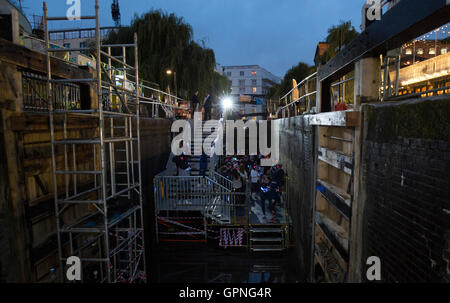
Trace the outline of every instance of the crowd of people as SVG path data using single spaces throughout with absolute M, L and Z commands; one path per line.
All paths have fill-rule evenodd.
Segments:
M 260 166 L 261 155 L 252 157 L 235 157 L 225 158 L 224 164 L 219 168 L 218 172 L 223 176 L 231 180 L 235 191 L 243 194 L 237 196 L 236 200 L 236 204 L 241 205 L 245 203 L 246 196 L 244 194 L 247 191 L 247 185 L 250 186 L 251 200 L 255 202 L 259 202 L 263 213 L 263 219 L 266 220 L 266 203 L 268 200 L 269 210 L 272 214 L 271 221 L 275 221 L 276 209 L 276 205 L 280 203 L 282 190 L 284 186 L 285 174 L 282 165 L 278 164 L 270 168 Z

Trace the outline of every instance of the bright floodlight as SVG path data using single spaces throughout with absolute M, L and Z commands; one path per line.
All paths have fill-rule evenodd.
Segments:
M 231 109 L 233 105 L 233 102 L 231 98 L 229 97 L 225 97 L 227 98 L 222 99 L 222 107 L 226 110 Z
M 166 70 L 166 74 L 169 75 L 173 74 L 172 73 L 172 70 L 168 69 L 170 70 Z

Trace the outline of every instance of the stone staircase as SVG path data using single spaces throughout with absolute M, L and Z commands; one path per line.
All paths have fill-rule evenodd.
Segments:
M 202 151 L 203 143 L 205 139 L 211 135 L 211 132 L 203 132 L 201 128 L 195 129 L 191 119 L 191 128 L 192 132 L 191 143 L 192 141 L 191 148 L 191 155 L 187 156 L 187 160 L 191 168 L 190 172 L 190 176 L 200 176 L 200 155 L 197 155 L 196 152 Z M 210 158 L 208 155 L 207 159 L 208 163 Z M 195 150 L 197 146 L 197 151 Z

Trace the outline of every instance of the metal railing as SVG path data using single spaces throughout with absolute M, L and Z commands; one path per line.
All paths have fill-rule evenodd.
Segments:
M 24 111 L 29 112 L 37 112 L 48 113 L 49 107 L 47 95 L 47 77 L 35 73 L 27 72 L 22 72 L 23 102 L 22 106 Z M 52 99 L 53 103 L 53 108 L 59 110 L 80 109 L 81 105 L 80 88 L 79 84 L 65 83 L 55 83 L 53 87 Z
M 101 71 L 105 80 L 101 80 L 103 92 L 102 100 L 109 100 L 109 103 L 104 102 L 105 109 L 117 112 L 126 112 L 125 108 L 130 105 L 133 99 L 136 99 L 136 92 L 139 91 L 140 107 L 143 116 L 152 117 L 161 117 L 160 113 L 164 113 L 163 117 L 170 118 L 174 118 L 177 114 L 187 115 L 190 109 L 178 106 L 181 102 L 190 103 L 189 101 L 168 93 L 144 84 L 149 82 L 138 78 L 139 88 L 140 89 L 136 90 L 136 75 L 132 74 L 126 71 L 134 71 L 134 67 L 127 64 L 126 61 L 121 61 L 126 55 L 125 49 L 127 45 L 121 45 L 123 55 L 118 57 L 111 55 L 111 51 L 112 45 L 101 45 L 101 49 L 106 49 L 106 51 L 100 50 L 100 56 L 107 59 L 100 64 Z M 39 88 L 41 76 L 29 73 L 24 73 L 24 90 L 27 94 L 23 107 L 28 111 L 48 112 L 49 107 L 45 92 L 41 92 Z M 51 51 L 50 57 L 63 60 L 72 65 L 79 66 L 76 62 L 72 62 L 71 55 L 75 53 L 86 58 L 82 61 L 89 61 L 91 67 L 97 69 L 96 56 L 89 57 L 80 53 L 92 51 L 88 48 L 67 48 L 61 45 L 49 42 L 49 47 Z M 32 36 L 24 36 L 27 41 L 26 46 L 33 50 L 46 54 L 46 41 Z M 78 96 L 78 101 L 69 100 L 69 106 L 76 106 L 79 110 L 79 93 Z M 71 79 L 61 79 L 66 88 Z M 71 83 L 71 87 L 76 88 L 79 92 L 80 84 Z M 56 106 L 55 109 L 67 109 L 64 105 L 62 108 Z M 86 85 L 89 81 L 78 81 Z M 113 66 L 113 63 L 123 66 Z M 57 86 L 56 79 L 53 85 Z M 31 80 L 37 80 L 32 83 Z M 92 86 L 93 83 L 88 83 Z
M 214 224 L 231 224 L 244 223 L 248 222 L 248 192 L 235 192 L 226 181 L 223 186 L 209 177 L 195 176 L 156 176 L 154 180 L 155 211 L 156 217 L 163 212 L 180 211 L 197 211 L 201 213 Z
M 311 97 L 317 95 L 316 83 L 317 75 L 317 71 L 304 79 L 293 88 L 279 100 L 279 104 L 286 104 L 286 105 L 279 107 L 274 116 L 278 116 L 282 112 L 283 117 L 290 116 L 292 108 L 294 108 L 295 115 L 297 115 L 297 107 L 299 103 L 304 106 L 305 112 L 309 112 L 313 111 L 316 105 L 315 98 L 313 100 Z M 314 85 L 310 84 L 314 83 Z M 296 95 L 300 95 L 297 97 Z

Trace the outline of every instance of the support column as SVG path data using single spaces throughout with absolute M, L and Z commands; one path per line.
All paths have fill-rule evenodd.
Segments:
M 9 265 L 18 269 L 18 280 L 13 282 L 31 282 L 31 268 L 29 256 L 30 239 L 25 214 L 26 193 L 22 166 L 23 162 L 22 155 L 23 143 L 15 132 L 12 118 L 18 115 L 22 112 L 22 102 L 23 98 L 22 89 L 22 76 L 15 66 L 0 61 L 0 66 L 2 71 L 0 75 L 0 82 L 1 100 L 0 105 L 1 115 L 0 123 L 2 123 L 4 142 L 0 142 L 4 147 L 8 175 L 7 184 L 9 197 L 7 200 L 8 205 L 7 207 L 11 212 L 10 222 L 12 223 L 13 237 L 10 241 L 15 246 L 11 252 L 16 254 L 16 258 L 17 264 Z
M 361 107 L 364 103 L 379 101 L 380 75 L 380 59 L 376 58 L 365 58 L 355 63 L 355 74 L 354 89 L 355 101 L 354 108 L 360 112 L 357 125 L 354 131 L 354 177 L 353 181 L 351 230 L 349 246 L 349 273 L 348 282 L 355 283 L 360 283 L 365 272 L 365 262 L 362 258 L 363 240 L 362 236 L 364 204 L 365 199 L 363 185 L 360 179 L 361 162 L 362 154 L 361 144 L 363 139 L 362 132 L 364 126 Z

